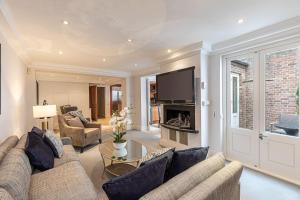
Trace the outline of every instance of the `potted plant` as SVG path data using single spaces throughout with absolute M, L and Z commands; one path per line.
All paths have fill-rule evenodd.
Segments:
M 132 123 L 130 119 L 128 117 L 129 109 L 126 107 L 121 111 L 120 112 L 116 111 L 114 112 L 109 122 L 113 129 L 113 137 L 114 139 L 113 144 L 114 148 L 119 149 L 125 148 L 125 147 L 127 143 L 125 139 L 123 137 L 126 133 L 128 125 Z

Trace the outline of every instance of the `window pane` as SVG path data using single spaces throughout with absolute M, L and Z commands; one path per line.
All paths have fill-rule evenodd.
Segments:
M 298 136 L 299 120 L 299 107 L 298 109 L 299 101 L 299 72 L 297 68 L 297 49 L 292 49 L 276 52 L 266 55 L 265 60 L 266 60 L 265 67 L 265 129 L 273 133 L 289 135 L 294 136 Z
M 253 129 L 253 76 L 254 74 L 253 61 L 252 57 L 239 60 L 233 60 L 231 63 L 231 68 L 232 84 L 231 91 L 232 97 L 231 101 L 232 103 L 231 108 L 232 106 L 231 115 L 231 127 L 240 128 Z

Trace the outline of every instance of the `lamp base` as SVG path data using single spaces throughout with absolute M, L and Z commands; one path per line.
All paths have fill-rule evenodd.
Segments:
M 48 121 L 43 121 L 42 124 L 42 130 L 44 131 L 48 130 L 49 126 L 49 125 Z

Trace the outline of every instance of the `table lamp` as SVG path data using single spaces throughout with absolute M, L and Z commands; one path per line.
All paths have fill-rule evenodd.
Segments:
M 33 117 L 37 119 L 44 119 L 44 121 L 42 123 L 42 128 L 43 130 L 47 130 L 49 128 L 48 125 L 48 118 L 52 117 L 57 115 L 56 105 L 44 105 L 40 106 L 33 106 Z

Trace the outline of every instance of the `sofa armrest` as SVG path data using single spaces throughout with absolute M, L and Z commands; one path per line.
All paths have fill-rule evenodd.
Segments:
M 92 122 L 90 123 L 88 123 L 84 126 L 87 128 L 99 128 L 101 131 L 101 125 L 102 124 L 98 123 L 93 122 L 95 123 Z
M 72 145 L 72 141 L 70 137 L 62 137 L 61 140 L 64 146 L 65 145 Z

